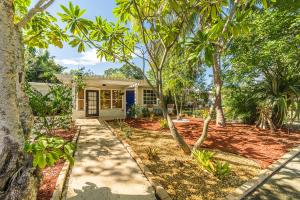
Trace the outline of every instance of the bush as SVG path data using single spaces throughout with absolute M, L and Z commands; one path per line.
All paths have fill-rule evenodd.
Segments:
M 144 117 L 148 117 L 150 116 L 150 112 L 149 111 L 146 107 L 138 105 L 135 105 L 135 104 L 129 109 L 128 114 L 128 116 L 131 117 L 137 117 L 139 118 Z
M 160 119 L 159 121 L 160 127 L 161 129 L 165 129 L 169 127 L 168 126 L 167 120 L 163 119 Z
M 250 124 L 254 124 L 256 120 L 257 120 L 259 115 L 256 108 L 257 108 L 258 104 L 258 100 L 252 90 L 249 88 L 245 90 L 241 88 L 237 88 L 231 87 L 233 88 L 228 88 L 224 89 L 224 104 L 225 110 L 224 108 L 225 115 L 228 119 L 241 121 L 243 123 Z
M 72 97 L 70 88 L 66 87 L 62 85 L 55 85 L 49 86 L 50 89 L 48 93 L 44 95 L 38 91 L 27 85 L 26 88 L 26 93 L 29 98 L 29 103 L 34 115 L 36 116 L 36 121 L 35 125 L 38 133 L 42 133 L 44 131 L 49 135 L 51 135 L 52 131 L 57 128 L 68 129 L 70 128 L 71 119 Z
M 223 178 L 229 175 L 229 174 L 231 170 L 228 162 L 221 162 L 217 160 L 214 160 L 214 157 L 215 153 L 206 150 L 200 151 L 201 150 L 197 150 L 192 152 L 192 154 L 198 165 L 203 169 L 211 173 L 219 178 Z
M 215 164 L 215 169 L 214 173 L 217 177 L 222 178 L 223 178 L 229 175 L 229 174 L 231 170 L 228 162 L 224 162 L 216 161 Z
M 211 173 L 215 172 L 214 171 L 214 164 L 212 160 L 214 155 L 214 153 L 209 151 L 203 150 L 204 151 L 195 150 L 197 151 L 193 151 L 192 155 L 200 167 L 206 170 Z
M 47 166 L 53 166 L 58 160 L 62 158 L 70 161 L 71 165 L 72 164 L 74 163 L 73 156 L 73 152 L 75 148 L 75 145 L 71 142 L 67 142 L 64 140 L 58 137 L 49 137 L 43 136 L 37 138 L 33 141 L 27 141 L 25 144 L 25 151 L 32 155 L 33 157 L 33 165 L 34 167 L 38 167 L 42 169 L 46 167 Z

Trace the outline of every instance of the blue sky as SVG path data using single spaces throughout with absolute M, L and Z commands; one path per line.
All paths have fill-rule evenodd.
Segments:
M 104 71 L 109 68 L 117 68 L 123 65 L 119 63 L 112 63 L 100 61 L 96 56 L 96 49 L 88 49 L 87 51 L 82 53 L 78 53 L 76 48 L 72 48 L 66 43 L 62 49 L 52 46 L 49 47 L 50 55 L 54 56 L 57 63 L 61 64 L 63 66 L 67 67 L 67 72 L 71 69 L 76 69 L 84 67 L 89 70 L 96 74 L 103 74 Z M 113 10 L 116 5 L 114 0 L 72 0 L 74 5 L 79 5 L 83 10 L 83 8 L 87 10 L 83 17 L 93 19 L 97 16 L 108 19 L 106 20 L 116 22 L 116 20 L 112 13 Z M 46 10 L 52 14 L 52 15 L 57 16 L 57 12 L 61 12 L 60 4 L 67 6 L 70 0 L 57 0 Z M 211 70 L 209 69 L 206 74 L 206 81 L 209 85 L 211 79 L 208 74 L 211 74 Z M 58 19 L 58 23 L 61 27 L 65 27 L 64 26 Z M 33 4 L 38 0 L 33 0 L 32 3 Z M 141 60 L 136 62 L 141 64 Z

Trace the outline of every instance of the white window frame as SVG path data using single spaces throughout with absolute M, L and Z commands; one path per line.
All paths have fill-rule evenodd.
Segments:
M 143 105 L 158 105 L 158 97 L 157 99 L 156 95 L 152 89 L 143 89 L 142 101 Z M 145 95 L 144 97 L 145 93 L 146 90 L 153 91 L 153 92 L 155 96 L 155 104 L 145 104 L 145 100 L 144 102 L 145 98 L 144 99 Z

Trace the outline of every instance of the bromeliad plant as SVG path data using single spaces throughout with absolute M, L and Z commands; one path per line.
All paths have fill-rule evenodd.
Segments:
M 194 151 L 193 151 L 192 155 L 196 161 L 199 166 L 203 169 L 216 176 L 221 179 L 229 175 L 231 170 L 228 162 L 223 162 L 216 160 L 214 160 L 214 157 L 215 153 L 205 150 L 199 151 L 201 150 L 196 150 Z

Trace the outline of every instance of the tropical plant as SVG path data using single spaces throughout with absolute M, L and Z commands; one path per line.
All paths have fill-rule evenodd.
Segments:
M 72 164 L 74 163 L 73 154 L 73 153 L 75 146 L 72 142 L 67 142 L 62 139 L 58 137 L 52 137 L 43 136 L 36 138 L 33 142 L 28 140 L 25 144 L 25 151 L 29 153 L 33 156 L 33 165 L 34 167 L 38 167 L 41 169 L 45 168 L 47 166 L 53 166 L 58 160 L 63 158 L 67 160 Z
M 215 153 L 205 150 L 199 151 L 201 150 L 194 150 L 192 154 L 193 157 L 196 161 L 199 166 L 209 172 L 222 179 L 223 178 L 229 175 L 231 169 L 228 162 L 223 162 L 216 160 L 214 160 L 214 157 Z
M 201 150 L 196 150 L 194 151 L 193 151 L 192 155 L 201 168 L 202 168 L 206 170 L 211 173 L 215 172 L 214 171 L 214 164 L 212 160 L 214 155 L 215 155 L 214 153 L 206 150 L 200 151 Z
M 49 92 L 44 95 L 40 92 L 27 85 L 26 92 L 29 98 L 29 105 L 30 105 L 34 115 L 37 117 L 36 121 L 36 125 L 35 129 L 38 129 L 38 132 L 43 132 L 44 130 L 47 135 L 52 135 L 53 130 L 56 128 L 64 128 L 69 127 L 71 121 L 70 117 L 71 111 L 71 104 L 72 100 L 71 93 L 71 89 L 66 87 L 62 85 L 49 85 Z
M 231 170 L 231 169 L 228 162 L 222 162 L 217 160 L 215 163 L 215 170 L 214 172 L 215 176 L 216 176 L 222 179 L 223 178 L 224 178 L 230 174 Z

